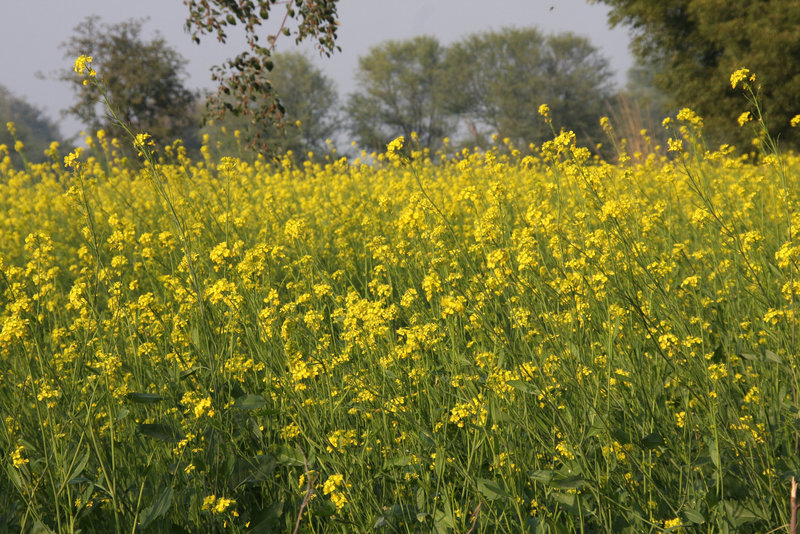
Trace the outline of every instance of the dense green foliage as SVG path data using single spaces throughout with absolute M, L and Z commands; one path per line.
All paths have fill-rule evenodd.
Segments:
M 251 152 L 244 140 L 253 136 L 254 130 L 258 130 L 261 139 L 273 154 L 283 155 L 290 150 L 296 158 L 305 159 L 309 153 L 322 154 L 331 150 L 327 143 L 340 130 L 338 106 L 338 95 L 334 83 L 306 56 L 298 52 L 284 52 L 271 55 L 275 66 L 269 77 L 271 85 L 284 110 L 272 124 L 254 124 L 249 116 L 228 116 L 222 119 L 214 120 L 201 131 L 210 135 L 210 145 L 216 147 L 220 154 L 245 154 Z
M 534 28 L 520 29 L 509 28 L 504 30 L 470 35 L 448 48 L 447 56 L 447 108 L 472 122 L 475 133 L 480 133 L 480 125 L 489 126 L 489 132 L 509 138 L 516 144 L 524 147 L 531 142 L 539 144 L 550 137 L 553 131 L 538 118 L 537 107 L 544 103 L 549 104 L 556 129 L 563 127 L 573 130 L 581 143 L 591 146 L 602 138 L 599 118 L 607 113 L 606 104 L 611 95 L 609 63 L 586 38 L 567 33 L 546 35 Z
M 401 135 L 409 136 L 413 132 L 417 133 L 422 146 L 431 148 L 438 145 L 449 132 L 452 121 L 448 121 L 445 105 L 444 80 L 446 73 L 444 66 L 445 48 L 433 37 L 424 36 L 401 41 L 388 41 L 371 48 L 368 53 L 360 58 L 356 75 L 358 90 L 348 98 L 347 108 L 351 132 L 361 145 L 373 149 L 382 149 L 391 140 Z
M 765 112 L 774 134 L 784 142 L 795 143 L 800 137 L 789 125 L 790 118 L 800 111 L 800 31 L 800 4 L 799 0 L 733 2 L 721 0 L 598 0 L 611 7 L 610 23 L 628 25 L 633 32 L 633 49 L 640 61 L 656 65 L 660 71 L 655 80 L 671 98 L 673 104 L 688 105 L 706 119 L 707 134 L 719 141 L 749 142 L 750 132 L 738 129 L 736 118 L 742 109 L 741 102 L 726 81 L 728 74 L 741 67 L 746 67 L 758 73 L 766 104 Z
M 197 124 L 195 118 L 196 95 L 183 85 L 185 59 L 167 44 L 163 37 L 157 35 L 149 41 L 141 36 L 143 20 L 131 20 L 115 24 L 101 24 L 97 17 L 89 17 L 74 29 L 73 35 L 63 46 L 66 57 L 73 59 L 82 54 L 93 57 L 95 66 L 100 71 L 105 95 L 96 84 L 84 84 L 71 69 L 63 71 L 61 78 L 71 84 L 76 102 L 67 111 L 82 121 L 89 131 L 105 130 L 113 135 L 122 135 L 115 121 L 108 115 L 103 98 L 107 97 L 123 122 L 134 131 L 148 133 L 159 144 L 168 144 L 179 137 L 189 147 L 197 147 Z

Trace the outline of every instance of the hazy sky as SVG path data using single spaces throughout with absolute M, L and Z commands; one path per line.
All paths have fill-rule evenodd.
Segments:
M 213 88 L 209 68 L 244 50 L 244 39 L 232 39 L 223 47 L 210 35 L 197 46 L 183 28 L 188 11 L 181 0 L 31 0 L 23 2 L 1 1 L 0 30 L 0 83 L 32 104 L 44 110 L 52 119 L 60 121 L 63 135 L 71 135 L 81 130 L 81 124 L 73 119 L 60 117 L 60 111 L 71 104 L 73 96 L 68 85 L 53 79 L 58 70 L 72 67 L 72 58 L 65 58 L 60 45 L 71 36 L 75 27 L 88 15 L 100 15 L 102 22 L 115 23 L 134 17 L 150 17 L 144 28 L 144 38 L 150 38 L 157 30 L 188 61 L 186 85 L 191 88 Z M 618 84 L 623 84 L 632 60 L 628 47 L 629 39 L 625 28 L 608 29 L 606 7 L 580 0 L 402 0 L 339 0 L 339 43 L 343 51 L 330 58 L 316 58 L 317 64 L 335 81 L 343 99 L 355 88 L 353 78 L 358 58 L 371 46 L 388 39 L 401 39 L 424 34 L 433 35 L 446 45 L 467 34 L 511 26 L 521 27 L 535 26 L 546 32 L 571 31 L 588 37 L 611 62 Z M 278 51 L 295 47 L 293 38 L 280 37 L 277 44 Z M 265 36 L 275 30 L 272 24 L 264 27 Z M 283 8 L 279 5 L 272 8 L 277 12 Z M 46 79 L 35 76 L 39 71 Z

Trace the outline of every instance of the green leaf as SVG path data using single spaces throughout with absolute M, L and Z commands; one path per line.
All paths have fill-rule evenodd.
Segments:
M 234 403 L 234 407 L 244 410 L 257 410 L 263 408 L 266 404 L 266 400 L 262 396 L 253 394 L 247 394 L 236 398 Z
M 283 446 L 278 449 L 277 457 L 277 461 L 281 464 L 288 466 L 304 466 L 305 462 L 302 453 L 298 450 Z
M 140 528 L 145 529 L 156 519 L 166 514 L 171 506 L 173 491 L 172 486 L 165 486 L 159 494 L 152 506 L 143 509 L 140 518 Z
M 196 373 L 202 367 L 198 366 L 194 366 L 180 373 L 179 377 L 181 378 L 179 379 L 184 379 L 189 377 Z
M 657 431 L 649 434 L 645 436 L 640 440 L 640 444 L 642 448 L 647 449 L 653 449 L 665 446 L 665 442 L 661 435 Z
M 427 501 L 425 491 L 423 487 L 418 487 L 416 494 L 416 505 L 417 509 L 424 509 Z
M 765 350 L 765 360 L 780 364 L 783 364 L 783 361 L 780 356 L 775 353 L 774 352 L 769 350 Z
M 720 343 L 715 349 L 711 357 L 711 361 L 717 363 L 723 362 L 725 359 L 724 347 Z
M 327 500 L 314 499 L 310 507 L 313 508 L 313 514 L 323 517 L 328 517 L 332 516 L 336 514 L 337 510 L 336 506 L 331 501 Z
M 720 458 L 719 451 L 716 440 L 712 438 L 708 442 L 708 446 L 710 458 L 714 466 L 718 468 L 720 467 Z
M 761 517 L 755 513 L 753 503 L 744 501 L 730 500 L 726 500 L 720 503 L 724 505 L 724 509 L 728 519 L 733 526 L 737 528 L 745 524 L 759 520 Z
M 530 473 L 529 477 L 535 481 L 538 482 L 549 485 L 555 476 L 555 472 L 551 470 L 535 470 Z
M 507 499 L 509 496 L 503 487 L 496 481 L 487 479 L 479 478 L 477 481 L 477 487 L 479 492 L 488 500 Z
M 438 448 L 436 454 L 434 461 L 434 472 L 438 478 L 441 478 L 443 474 L 445 466 L 445 460 L 446 454 L 443 448 Z
M 551 486 L 555 488 L 562 489 L 577 489 L 583 487 L 586 483 L 582 478 L 575 476 L 569 477 L 560 477 L 555 479 L 551 482 Z
M 420 440 L 424 446 L 431 448 L 435 447 L 436 443 L 432 435 L 428 432 L 423 430 L 419 432 Z
M 145 404 L 153 404 L 161 401 L 165 398 L 160 395 L 152 393 L 136 392 L 131 392 L 126 394 L 126 398 L 131 401 L 136 403 Z
M 138 427 L 139 431 L 144 435 L 157 440 L 169 442 L 176 442 L 185 438 L 183 434 L 178 430 L 164 424 L 158 423 L 154 423 L 152 424 L 140 424 Z
M 412 461 L 412 457 L 408 455 L 404 455 L 389 459 L 384 462 L 383 468 L 388 469 L 392 467 L 401 467 L 408 466 Z
M 445 500 L 445 510 L 436 510 L 434 513 L 434 527 L 437 534 L 445 534 L 450 533 L 451 529 L 455 529 L 455 523 L 453 515 L 447 500 Z
M 282 515 L 284 505 L 283 501 L 278 501 L 266 509 L 254 514 L 251 523 L 251 527 L 247 532 L 250 534 L 266 534 L 280 531 L 280 525 L 279 520 Z
M 30 532 L 32 534 L 55 534 L 52 530 L 39 520 L 36 520 L 33 525 Z
M 85 453 L 78 462 L 76 462 L 72 472 L 69 477 L 69 482 L 71 482 L 82 474 L 90 458 L 90 451 L 87 446 Z
M 532 385 L 527 382 L 519 380 L 511 380 L 506 382 L 506 384 L 511 386 L 515 389 L 523 393 L 530 394 L 539 394 L 539 390 Z
M 555 500 L 563 505 L 567 511 L 568 511 L 572 514 L 577 515 L 582 508 L 585 512 L 585 507 L 583 506 L 583 502 L 579 495 L 575 493 L 557 493 L 553 496 Z
M 705 517 L 700 513 L 696 510 L 689 508 L 684 508 L 684 514 L 687 520 L 692 523 L 697 524 L 701 524 L 705 522 Z
M 259 455 L 252 458 L 239 458 L 236 462 L 229 479 L 230 485 L 235 489 L 243 485 L 254 485 L 266 481 L 274 471 L 277 464 L 276 459 L 270 455 Z

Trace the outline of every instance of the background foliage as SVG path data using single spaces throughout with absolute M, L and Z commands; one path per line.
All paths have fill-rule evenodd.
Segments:
M 658 70 L 655 80 L 675 106 L 689 106 L 706 119 L 707 134 L 717 142 L 737 142 L 746 147 L 750 140 L 749 132 L 740 130 L 735 121 L 740 104 L 736 94 L 725 81 L 730 73 L 743 66 L 758 72 L 772 135 L 795 147 L 799 134 L 789 126 L 789 121 L 798 111 L 797 103 L 800 90 L 800 35 L 796 30 L 800 22 L 800 3 L 796 0 L 781 1 L 727 2 L 720 0 L 600 0 L 611 7 L 610 23 L 629 26 L 633 34 L 633 50 L 642 64 L 654 66 Z
M 198 126 L 194 119 L 195 94 L 186 88 L 183 81 L 185 60 L 158 35 L 148 41 L 141 36 L 144 20 L 131 20 L 115 24 L 102 24 L 97 17 L 89 17 L 74 29 L 74 35 L 63 45 L 65 56 L 71 60 L 83 54 L 94 58 L 94 66 L 100 73 L 105 94 L 122 120 L 134 131 L 149 133 L 159 145 L 169 144 L 176 139 L 181 139 L 188 147 L 198 148 L 197 130 Z M 122 135 L 114 119 L 108 115 L 102 93 L 97 85 L 85 83 L 70 69 L 61 73 L 61 79 L 70 83 L 75 95 L 75 104 L 66 111 L 79 118 L 92 133 L 102 129 L 113 135 Z

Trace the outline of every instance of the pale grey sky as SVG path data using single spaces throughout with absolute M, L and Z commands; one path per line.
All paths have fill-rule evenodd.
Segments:
M 99 15 L 104 23 L 116 23 L 135 17 L 150 17 L 144 28 L 144 37 L 150 38 L 157 29 L 175 49 L 187 59 L 187 86 L 194 89 L 213 88 L 209 68 L 244 50 L 243 39 L 231 39 L 227 45 L 219 45 L 212 36 L 208 36 L 197 46 L 183 29 L 188 10 L 181 0 L 28 0 L 22 2 L 0 0 L 3 4 L 0 25 L 0 83 L 32 104 L 44 110 L 49 117 L 60 122 L 62 133 L 68 136 L 81 131 L 82 124 L 73 119 L 60 117 L 60 111 L 70 105 L 73 97 L 67 84 L 52 79 L 56 71 L 73 65 L 58 46 L 72 35 L 74 28 L 88 15 Z M 467 34 L 510 26 L 522 27 L 535 26 L 548 33 L 570 31 L 588 37 L 610 61 L 619 86 L 624 84 L 626 73 L 633 61 L 628 48 L 629 38 L 625 28 L 608 29 L 606 7 L 580 0 L 404 0 L 339 0 L 339 17 L 341 24 L 338 43 L 343 50 L 330 58 L 317 58 L 316 63 L 335 81 L 343 99 L 355 88 L 353 76 L 359 58 L 369 47 L 388 39 L 401 39 L 424 34 L 436 36 L 445 45 Z M 279 51 L 295 47 L 293 38 L 281 37 L 276 45 Z M 265 36 L 276 29 L 271 25 L 264 28 Z M 45 74 L 49 79 L 36 78 L 37 71 Z M 282 6 L 272 8 L 279 12 Z

